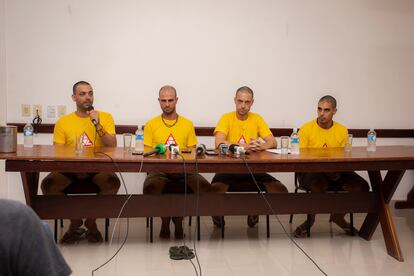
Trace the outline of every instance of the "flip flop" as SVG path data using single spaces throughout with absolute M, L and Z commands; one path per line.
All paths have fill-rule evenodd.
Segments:
M 294 232 L 294 237 L 297 238 L 303 238 L 307 237 L 307 229 L 301 226 L 298 226 Z
M 247 218 L 247 223 L 250 228 L 256 227 L 255 226 L 259 221 L 259 216 L 257 215 L 249 215 Z
M 170 258 L 174 260 L 184 260 L 182 259 L 188 260 L 193 259 L 195 256 L 193 252 L 193 249 L 191 249 L 186 246 L 172 246 L 174 247 L 170 247 L 169 251 L 170 255 Z

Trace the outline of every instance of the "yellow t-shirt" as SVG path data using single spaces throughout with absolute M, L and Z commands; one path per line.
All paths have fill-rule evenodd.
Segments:
M 75 135 L 83 134 L 83 145 L 86 146 L 103 146 L 101 138 L 97 135 L 95 127 L 91 121 L 89 117 L 83 118 L 77 116 L 75 112 L 74 112 L 60 118 L 55 125 L 54 130 L 54 134 L 53 141 L 56 143 L 70 145 L 74 145 Z M 115 131 L 114 121 L 111 115 L 105 112 L 99 111 L 99 122 L 103 127 L 107 133 L 114 135 Z
M 299 132 L 300 144 L 300 148 L 311 148 L 344 147 L 347 140 L 348 131 L 346 127 L 334 121 L 331 128 L 327 129 L 321 128 L 317 123 L 316 119 L 305 124 L 300 128 Z
M 255 113 L 249 112 L 246 120 L 242 121 L 237 118 L 236 112 L 231 112 L 223 115 L 219 121 L 214 131 L 214 135 L 217 132 L 223 132 L 226 136 L 226 140 L 232 143 L 243 144 L 249 143 L 251 139 L 256 139 L 259 137 L 264 138 L 272 134 L 268 126 L 261 116 Z
M 178 117 L 178 120 L 175 124 L 175 120 L 165 120 L 165 125 L 163 121 L 161 115 L 159 115 L 146 123 L 144 130 L 144 143 L 146 146 L 153 147 L 159 144 L 163 144 L 167 146 L 167 147 L 172 144 L 176 144 L 182 148 L 192 147 L 196 145 L 197 141 L 194 127 L 191 121 L 181 116 Z M 166 124 L 172 126 L 173 127 L 167 127 Z

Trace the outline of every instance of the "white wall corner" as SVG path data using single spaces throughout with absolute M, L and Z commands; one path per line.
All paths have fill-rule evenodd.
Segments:
M 5 36 L 6 27 L 5 4 L 5 0 L 0 0 L 0 125 L 5 125 L 7 120 L 7 103 L 7 94 L 6 71 L 6 47 Z M 0 161 L 0 198 L 8 198 L 8 188 L 6 175 L 5 170 L 5 161 Z

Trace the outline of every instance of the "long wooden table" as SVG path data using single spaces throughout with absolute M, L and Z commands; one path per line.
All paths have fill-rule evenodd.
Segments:
M 370 193 L 345 193 L 311 194 L 302 193 L 270 194 L 265 195 L 276 214 L 290 214 L 363 212 L 367 214 L 359 233 L 362 238 L 370 240 L 380 222 L 385 242 L 388 253 L 399 261 L 403 261 L 402 255 L 389 206 L 390 201 L 406 169 L 414 169 L 414 146 L 379 146 L 376 152 L 367 152 L 365 148 L 353 148 L 351 153 L 345 153 L 341 148 L 321 149 L 302 149 L 300 155 L 278 155 L 267 152 L 255 153 L 247 156 L 243 159 L 229 156 L 205 156 L 195 159 L 194 154 L 184 154 L 185 164 L 181 158 L 171 158 L 168 154 L 150 157 L 135 156 L 123 152 L 122 148 L 103 148 L 96 151 L 89 149 L 77 156 L 71 148 L 64 146 L 35 146 L 31 149 L 19 145 L 17 152 L 8 154 L 0 153 L 0 159 L 6 159 L 6 171 L 20 172 L 24 189 L 26 202 L 44 219 L 91 217 L 117 217 L 120 209 L 129 195 L 111 195 L 49 196 L 38 195 L 39 172 L 57 171 L 62 172 L 98 172 L 107 171 L 138 172 L 142 164 L 142 172 L 184 172 L 184 166 L 187 173 L 200 172 L 213 172 L 246 173 L 248 167 L 254 172 L 311 172 L 368 171 L 372 189 Z M 120 217 L 214 215 L 273 214 L 269 207 L 259 194 L 209 194 L 199 195 L 195 194 L 183 195 L 148 195 L 134 194 L 130 198 Z M 380 171 L 388 171 L 383 179 Z

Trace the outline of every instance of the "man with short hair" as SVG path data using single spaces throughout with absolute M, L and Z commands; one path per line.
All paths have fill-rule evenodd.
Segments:
M 234 144 L 242 146 L 248 151 L 257 152 L 276 147 L 277 145 L 276 140 L 266 123 L 261 116 L 249 111 L 254 102 L 254 93 L 249 87 L 244 86 L 237 89 L 234 99 L 237 111 L 224 114 L 219 121 L 214 131 L 216 148 L 221 144 L 229 145 Z M 252 186 L 257 190 L 250 174 L 229 174 L 217 173 L 212 180 L 212 185 L 216 191 L 224 193 L 228 191 L 232 187 L 245 185 Z M 287 188 L 278 180 L 266 173 L 255 173 L 254 177 L 259 184 L 263 185 L 267 192 L 274 193 L 287 192 Z M 248 216 L 247 222 L 250 227 L 254 227 L 258 221 L 258 216 Z M 220 217 L 213 217 L 214 224 L 218 227 L 222 226 Z
M 0 228 L 0 275 L 17 276 L 29 276 L 33 275 L 56 276 L 66 276 L 71 274 L 71 270 L 65 261 L 54 241 L 49 226 L 44 224 L 34 212 L 31 208 L 19 202 L 10 200 L 0 199 L 0 220 L 2 224 Z
M 176 89 L 169 85 L 165 85 L 159 91 L 159 96 L 158 100 L 162 110 L 162 114 L 152 119 L 146 123 L 144 130 L 144 146 L 153 147 L 161 143 L 167 147 L 173 144 L 178 145 L 180 149 L 187 148 L 195 149 L 197 140 L 192 122 L 177 113 L 176 106 L 178 99 Z M 181 173 L 167 173 L 157 172 L 148 174 L 144 182 L 143 194 L 160 194 L 164 192 L 164 187 L 168 193 L 168 187 L 183 187 L 185 182 L 185 175 Z M 187 184 L 194 193 L 204 193 L 210 191 L 210 184 L 205 178 L 198 174 L 187 174 Z M 170 217 L 162 217 L 162 224 L 159 236 L 166 239 L 170 238 Z M 173 217 L 172 219 L 175 225 L 175 239 L 182 239 L 184 235 L 182 224 L 183 217 Z M 199 184 L 199 191 L 197 191 L 197 181 Z
M 300 148 L 322 148 L 343 147 L 347 141 L 348 137 L 348 131 L 346 127 L 333 120 L 333 116 L 337 113 L 337 103 L 334 97 L 328 95 L 321 98 L 318 103 L 317 114 L 318 118 L 305 124 L 299 129 Z M 343 190 L 353 192 L 369 192 L 369 185 L 363 178 L 354 172 L 317 173 L 298 173 L 298 177 L 299 185 L 314 193 L 326 193 L 328 190 L 339 191 Z M 351 233 L 350 224 L 344 220 L 345 214 L 331 214 L 332 221 L 342 228 L 347 234 Z M 307 234 L 307 228 L 308 222 L 306 221 L 297 227 L 294 233 L 295 237 L 305 237 Z M 310 214 L 310 227 L 314 224 L 315 218 L 315 214 Z
M 94 93 L 91 85 L 85 81 L 79 81 L 73 85 L 73 90 L 72 99 L 76 104 L 76 111 L 65 116 L 59 119 L 55 125 L 53 139 L 54 145 L 67 145 L 74 146 L 76 139 L 80 139 L 84 147 L 116 147 L 115 128 L 113 118 L 109 113 L 93 110 Z M 66 189 L 75 184 L 87 184 L 91 183 L 97 186 L 99 195 L 110 194 L 116 194 L 121 183 L 115 173 L 108 173 L 104 172 L 96 173 L 66 173 L 52 172 L 43 179 L 41 186 L 43 194 L 48 195 L 63 195 Z M 88 242 L 102 242 L 102 236 L 98 229 L 94 218 L 89 218 L 85 220 L 86 231 L 81 227 L 83 223 L 82 219 L 71 219 L 71 223 L 68 230 L 61 239 L 61 243 L 74 243 L 79 241 L 85 233 Z

